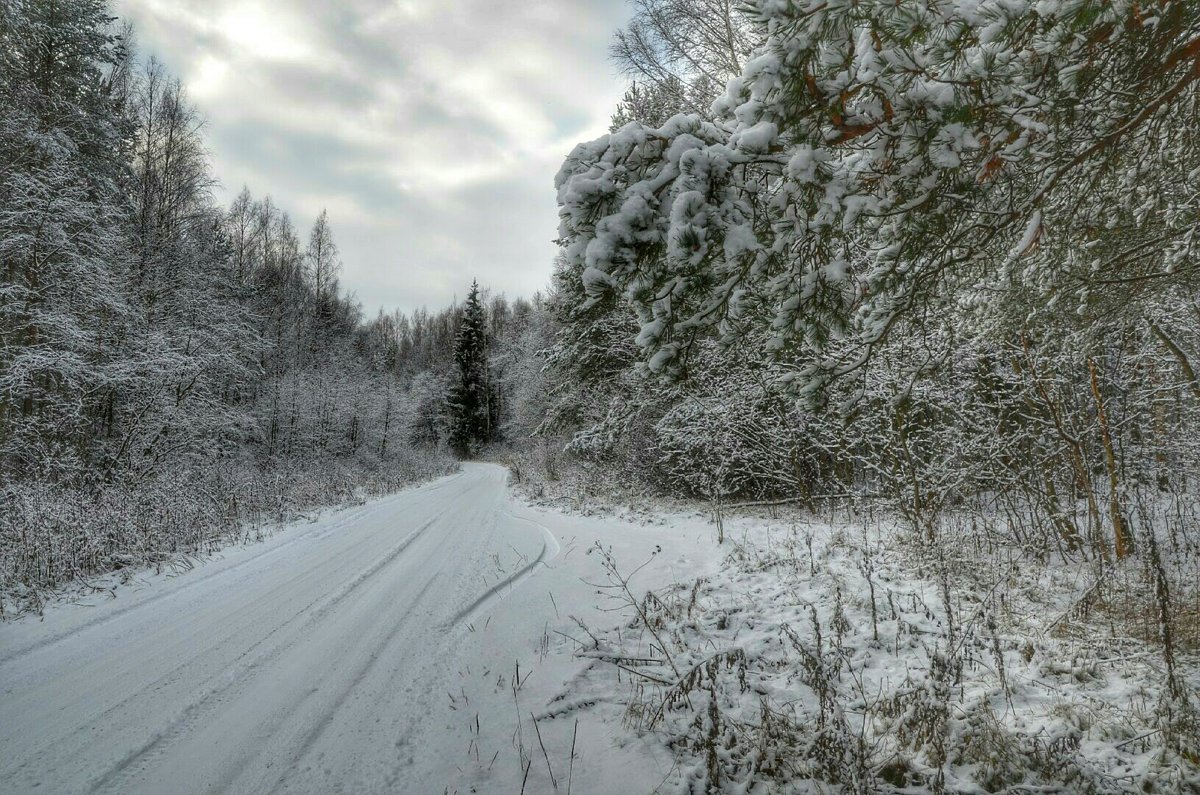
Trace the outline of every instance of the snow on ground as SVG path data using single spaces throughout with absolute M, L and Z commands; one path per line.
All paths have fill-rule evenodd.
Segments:
M 601 712 L 559 720 L 549 706 L 583 665 L 561 633 L 580 632 L 571 615 L 591 624 L 605 624 L 593 588 L 582 580 L 601 573 L 587 549 L 599 538 L 625 566 L 653 560 L 640 576 L 646 587 L 660 587 L 710 569 L 717 559 L 707 526 L 647 528 L 536 511 L 508 500 L 505 469 L 467 464 L 460 473 L 407 492 L 284 529 L 260 544 L 237 548 L 177 576 L 143 576 L 135 586 L 48 608 L 44 614 L 0 626 L 0 792 L 520 792 L 547 792 L 570 783 L 572 793 L 609 792 L 663 777 L 673 764 L 672 754 L 652 739 L 632 739 Z
M 0 627 L 0 792 L 381 792 L 506 793 L 930 791 L 940 780 L 948 791 L 1185 791 L 1195 783 L 1195 764 L 1163 750 L 1162 664 L 1153 647 L 1113 633 L 1100 643 L 1066 615 L 1079 594 L 1070 569 L 1039 570 L 1002 557 L 922 558 L 898 529 L 878 522 L 817 523 L 794 517 L 726 519 L 727 542 L 719 548 L 708 516 L 684 511 L 643 513 L 636 523 L 609 511 L 573 516 L 511 498 L 500 466 L 466 465 L 458 475 L 282 531 L 174 576 L 143 576 L 133 585 Z M 1190 686 L 1198 685 L 1193 658 L 1183 668 Z
M 611 664 L 591 668 L 575 689 L 595 697 L 624 692 L 625 721 L 636 731 L 657 736 L 677 753 L 680 767 L 658 791 L 671 793 L 882 792 L 1200 792 L 1195 719 L 1166 697 L 1164 661 L 1156 645 L 1128 637 L 1128 625 L 1110 616 L 1085 618 L 1075 609 L 1087 580 L 1079 566 L 1032 566 L 1026 561 L 969 547 L 966 539 L 942 539 L 950 554 L 922 555 L 917 542 L 901 528 L 878 521 L 822 523 L 796 515 L 783 519 L 726 519 L 730 556 L 716 574 L 672 587 L 646 598 L 619 632 L 600 633 L 587 651 Z M 1200 692 L 1200 667 L 1194 654 L 1181 654 L 1178 663 L 1185 690 Z

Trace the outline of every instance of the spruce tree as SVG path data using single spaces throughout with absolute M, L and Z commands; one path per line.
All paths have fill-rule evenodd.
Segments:
M 456 368 L 448 397 L 450 421 L 450 444 L 459 455 L 468 456 L 493 439 L 493 427 L 491 405 L 491 390 L 488 365 L 487 319 L 479 295 L 477 280 L 473 284 L 465 305 L 455 341 L 455 360 Z

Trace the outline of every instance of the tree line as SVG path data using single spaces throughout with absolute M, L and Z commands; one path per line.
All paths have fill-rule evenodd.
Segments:
M 228 209 L 216 206 L 197 111 L 159 64 L 139 60 L 100 0 L 8 3 L 0 14 L 1 133 L 0 456 L 8 537 L 36 537 L 44 549 L 8 566 L 41 582 L 110 566 L 162 516 L 130 510 L 130 538 L 91 534 L 74 562 L 47 564 L 70 522 L 44 521 L 81 494 L 122 495 L 113 503 L 147 506 L 177 478 L 208 485 L 190 510 L 211 527 L 340 495 L 430 465 L 443 453 L 507 455 L 550 488 L 687 493 L 713 503 L 792 500 L 814 507 L 883 500 L 929 545 L 967 513 L 1031 556 L 1090 560 L 1099 570 L 1165 542 L 1173 560 L 1186 560 L 1197 471 L 1197 215 L 1197 11 L 1186 4 L 989 4 L 915 9 L 900 3 L 731 5 L 720 0 L 638 0 L 611 53 L 632 79 L 607 135 L 576 147 L 557 176 L 562 248 L 546 294 L 512 301 L 474 286 L 462 305 L 366 318 L 338 285 L 339 254 L 325 213 L 304 236 L 271 199 L 242 192 Z M 1199 585 L 1180 566 L 1174 586 L 1189 591 Z
M 728 4 L 706 0 L 637 0 L 634 19 L 616 38 L 612 54 L 634 79 L 608 135 L 576 147 L 557 177 L 563 252 L 556 279 L 564 331 L 560 343 L 579 380 L 597 379 L 617 395 L 571 443 L 583 451 L 619 451 L 624 439 L 658 438 L 656 467 L 667 479 L 710 497 L 871 493 L 887 497 L 931 538 L 945 509 L 975 501 L 1009 517 L 1004 525 L 1030 543 L 1111 561 L 1136 550 L 1142 513 L 1186 492 L 1195 472 L 1197 265 L 1197 201 L 1200 11 L 1186 3 L 981 4 L 978 9 L 898 4 Z
M 218 205 L 201 117 L 182 84 L 153 59 L 138 56 L 133 30 L 113 18 L 106 0 L 17 0 L 0 6 L 0 486 L 0 603 L 34 605 L 43 589 L 109 570 L 193 553 L 309 508 L 385 491 L 448 467 L 448 374 L 462 309 L 363 318 L 361 307 L 339 284 L 341 262 L 330 216 L 322 211 L 306 232 L 270 198 L 243 190 L 228 208 Z M 502 299 L 491 306 L 496 317 L 514 315 Z
M 933 695 L 936 730 L 904 747 L 931 762 L 926 774 L 886 783 L 947 790 L 944 765 L 970 748 L 943 717 L 955 712 L 968 738 L 998 725 L 964 709 L 951 589 L 982 612 L 1009 588 L 1028 588 L 1059 617 L 1030 621 L 1050 637 L 1072 623 L 1091 653 L 1134 637 L 1157 647 L 1152 720 L 1155 757 L 1191 781 L 1200 751 L 1191 659 L 1200 642 L 1200 540 L 1197 358 L 1200 345 L 1200 5 L 1184 2 L 981 2 L 633 0 L 633 19 L 615 38 L 612 56 L 632 79 L 608 134 L 576 146 L 557 176 L 561 250 L 548 303 L 553 333 L 545 348 L 542 431 L 563 444 L 531 449 L 528 470 L 580 499 L 611 484 L 621 493 L 690 494 L 710 503 L 719 539 L 728 504 L 791 502 L 854 533 L 887 515 L 886 545 L 916 578 L 937 578 L 946 606 L 946 635 L 926 646 L 928 670 L 899 688 Z M 819 757 L 830 730 L 802 708 L 793 715 L 800 769 L 854 792 L 887 789 L 877 766 L 851 760 L 867 732 L 847 731 L 832 743 L 834 763 L 822 771 Z M 822 658 L 822 629 L 814 607 L 812 636 L 789 635 L 804 670 L 846 681 L 845 711 L 863 715 L 863 679 L 837 654 Z M 714 694 L 676 746 L 719 789 L 718 732 Z M 1066 754 L 1039 773 L 1059 788 L 1081 787 Z M 1008 763 L 1011 780 L 1031 783 L 1037 763 Z M 761 719 L 739 724 L 760 740 L 770 736 L 765 700 Z M 1002 680 L 1005 635 L 988 619 Z M 983 743 L 991 755 L 1021 734 L 1023 727 Z M 698 637 L 690 651 L 705 659 L 722 644 Z M 691 628 L 699 581 L 677 621 Z M 771 780 L 759 754 L 746 781 Z M 789 559 L 747 559 L 757 573 Z M 832 691 L 818 679 L 809 685 L 823 704 Z M 1102 789 L 1127 790 L 1109 769 Z M 874 585 L 850 598 L 876 602 Z

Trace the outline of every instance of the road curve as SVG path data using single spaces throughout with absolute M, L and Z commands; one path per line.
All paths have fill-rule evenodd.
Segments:
M 128 588 L 90 608 L 69 608 L 41 623 L 31 619 L 0 627 L 0 792 L 424 792 L 431 783 L 406 780 L 421 744 L 422 721 L 451 688 L 454 651 L 489 602 L 501 599 L 559 553 L 555 537 L 532 521 L 514 516 L 506 499 L 506 470 L 491 465 L 466 465 L 460 473 L 313 524 L 290 528 L 260 545 L 234 550 L 225 557 L 140 593 Z

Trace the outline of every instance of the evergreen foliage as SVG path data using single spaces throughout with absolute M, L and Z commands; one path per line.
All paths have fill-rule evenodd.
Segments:
M 473 282 L 463 310 L 454 346 L 455 371 L 448 399 L 450 445 L 461 456 L 468 457 L 495 439 L 497 423 L 497 404 L 490 376 L 488 331 L 486 314 L 481 300 L 478 282 Z

